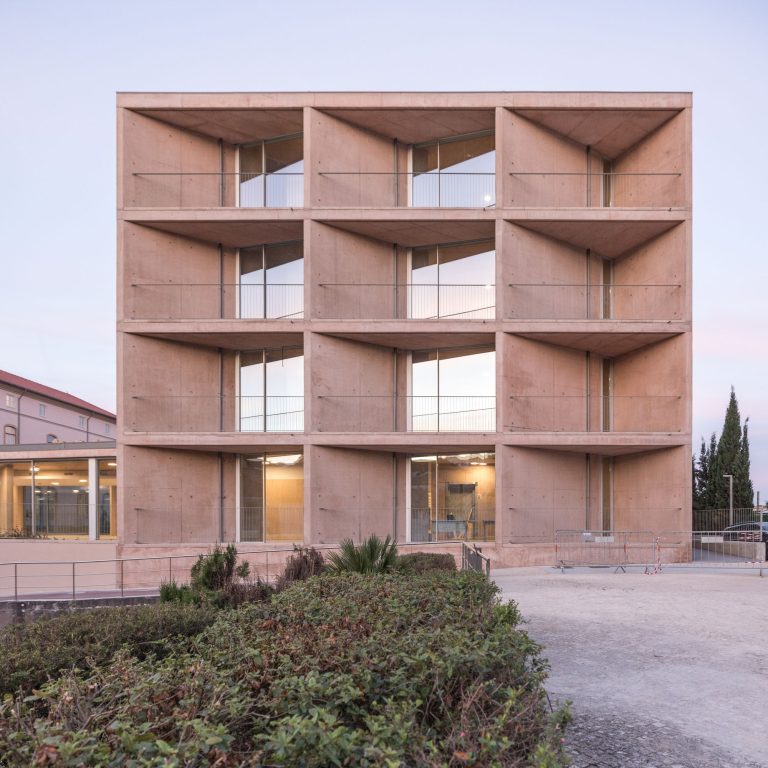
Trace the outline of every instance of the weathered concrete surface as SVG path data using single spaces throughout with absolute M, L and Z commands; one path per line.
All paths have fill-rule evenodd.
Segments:
M 531 636 L 543 645 L 552 668 L 548 688 L 554 701 L 571 700 L 574 719 L 565 739 L 576 768 L 624 768 L 666 766 L 681 768 L 768 767 L 768 743 L 764 724 L 768 721 L 768 578 L 761 578 L 753 571 L 739 574 L 668 571 L 651 576 L 640 573 L 614 574 L 612 569 L 574 569 L 563 573 L 551 568 L 500 569 L 492 574 L 506 598 L 518 601 Z

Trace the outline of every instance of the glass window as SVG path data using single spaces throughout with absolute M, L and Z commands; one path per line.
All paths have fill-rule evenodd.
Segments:
M 239 297 L 239 318 L 303 318 L 304 290 L 304 261 L 302 240 L 290 242 L 265 245 L 240 250 L 239 267 L 240 292 Z
M 5 394 L 5 401 L 6 407 L 11 408 L 16 408 L 16 399 L 14 395 L 10 394 Z
M 111 428 L 111 424 L 109 423 L 105 423 L 104 426 L 105 430 L 105 434 L 110 434 Z
M 81 429 L 86 427 L 86 417 L 81 415 L 79 416 L 78 417 L 78 425 Z
M 38 412 L 40 417 L 44 417 L 46 414 L 46 405 L 42 404 L 39 404 L 38 408 Z
M 303 136 L 300 134 L 241 146 L 239 150 L 239 206 L 244 207 L 303 207 Z
M 12 425 L 4 425 L 3 430 L 3 445 L 13 445 L 17 444 L 17 430 L 16 426 Z
M 412 150 L 412 172 L 411 205 L 418 207 L 486 207 L 495 204 L 495 134 L 491 131 L 444 139 L 414 146 Z
M 472 540 L 494 541 L 495 537 L 495 454 L 490 452 L 452 455 L 415 457 L 411 458 L 410 489 L 411 508 L 410 513 L 411 541 Z
M 251 431 L 283 432 L 304 431 L 304 369 L 303 350 L 300 346 L 279 348 L 244 352 L 240 356 L 240 431 Z
M 88 511 L 89 499 L 87 458 L 56 461 L 26 462 L 0 467 L 0 491 L 3 501 L 5 525 L 31 536 L 87 537 L 88 533 Z
M 304 483 L 303 478 L 303 454 L 263 454 L 240 457 L 239 467 L 240 483 L 240 541 L 290 541 L 299 542 L 303 540 Z
M 99 538 L 113 538 L 117 536 L 117 464 L 114 458 L 98 461 L 98 482 L 99 488 L 97 520 L 97 529 Z
M 413 352 L 411 359 L 411 431 L 454 431 L 459 432 L 474 431 L 495 432 L 495 351 L 491 345 L 475 347 L 419 351 Z
M 411 279 L 409 289 L 409 318 L 422 318 L 493 319 L 495 315 L 495 252 L 493 239 L 469 243 L 461 243 L 414 248 L 411 255 Z
M 50 444 L 51 443 L 56 443 L 60 442 L 58 438 L 55 434 L 51 433 L 48 433 L 46 437 L 46 442 Z

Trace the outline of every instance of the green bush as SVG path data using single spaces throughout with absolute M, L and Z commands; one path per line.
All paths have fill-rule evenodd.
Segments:
M 404 578 L 400 575 L 327 574 L 295 584 L 273 598 L 271 605 L 255 604 L 220 613 L 217 621 L 190 643 L 160 658 L 138 659 L 123 651 L 108 665 L 83 672 L 69 672 L 32 696 L 6 701 L 0 708 L 0 752 L 8 768 L 35 764 L 167 766 L 378 766 L 530 766 L 554 768 L 564 765 L 559 746 L 564 713 L 549 714 L 543 684 L 546 669 L 538 646 L 517 628 L 520 617 L 515 605 L 499 606 L 495 587 L 478 574 L 433 572 Z
M 108 662 L 116 651 L 124 645 L 139 659 L 151 651 L 157 656 L 167 653 L 170 646 L 163 645 L 165 640 L 196 635 L 213 622 L 218 613 L 212 608 L 170 604 L 96 608 L 68 613 L 51 618 L 44 618 L 25 624 L 12 625 L 0 630 L 0 694 L 13 692 L 21 687 L 26 691 L 37 688 L 61 671 L 76 667 L 83 668 Z
M 388 536 L 382 541 L 377 535 L 372 535 L 358 546 L 353 543 L 351 539 L 346 539 L 341 542 L 339 552 L 330 554 L 328 558 L 330 570 L 339 573 L 344 572 L 367 573 L 386 573 L 393 569 L 397 559 L 397 544 Z
M 249 579 L 250 565 L 246 560 L 237 565 L 237 550 L 231 543 L 223 551 L 218 545 L 206 555 L 199 555 L 198 559 L 191 569 L 191 584 L 179 585 L 174 581 L 161 583 L 160 598 L 162 603 L 175 602 L 186 604 L 211 604 L 219 608 L 239 606 L 247 602 L 257 602 L 270 599 L 273 589 L 257 577 L 255 581 Z
M 454 556 L 446 553 L 415 552 L 398 556 L 395 566 L 395 570 L 400 572 L 417 574 L 421 574 L 433 571 L 445 571 L 454 572 L 457 570 Z

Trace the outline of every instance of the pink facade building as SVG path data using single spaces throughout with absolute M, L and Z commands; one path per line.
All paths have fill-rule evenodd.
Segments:
M 410 542 L 480 541 L 499 563 L 549 563 L 556 530 L 690 530 L 691 380 L 691 96 L 685 93 L 290 93 L 122 94 L 118 96 L 118 538 L 121 555 L 176 551 L 220 541 L 327 544 L 375 533 Z
M 83 556 L 86 550 L 30 548 L 24 540 L 53 539 L 68 543 L 80 539 L 113 541 L 109 554 L 114 554 L 117 530 L 117 476 L 115 450 L 116 415 L 74 396 L 28 379 L 0 370 L 0 422 L 3 438 L 0 448 L 0 540 L 0 559 L 25 559 L 29 552 L 34 560 L 40 553 L 52 559 Z

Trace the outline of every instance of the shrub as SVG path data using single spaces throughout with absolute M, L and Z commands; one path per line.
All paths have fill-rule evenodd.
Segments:
M 12 625 L 0 630 L 0 694 L 12 692 L 20 687 L 27 691 L 40 686 L 49 678 L 64 670 L 108 662 L 119 648 L 125 644 L 131 654 L 140 659 L 150 651 L 159 656 L 167 652 L 172 644 L 171 639 L 186 638 L 197 634 L 214 621 L 217 612 L 212 608 L 170 604 L 96 608 L 68 613 L 51 618 L 43 618 L 27 624 Z M 163 640 L 169 640 L 170 645 L 162 645 Z
M 219 613 L 219 619 L 192 642 L 161 658 L 137 659 L 122 651 L 110 665 L 81 673 L 69 672 L 36 694 L 0 705 L 0 752 L 8 768 L 35 764 L 110 765 L 330 766 L 530 766 L 557 768 L 562 765 L 559 736 L 564 714 L 548 715 L 540 648 L 516 627 L 521 617 L 514 606 L 498 606 L 495 587 L 478 574 L 435 572 L 406 578 L 396 575 L 327 574 L 290 586 L 270 603 Z
M 175 581 L 166 582 L 161 585 L 160 594 L 161 602 L 178 602 L 184 604 L 194 604 L 209 603 L 217 607 L 234 607 L 250 601 L 264 601 L 272 595 L 272 589 L 257 577 L 255 581 L 249 581 L 250 565 L 246 560 L 237 565 L 237 550 L 231 543 L 223 551 L 218 545 L 206 555 L 199 555 L 198 559 L 191 569 L 191 583 L 187 585 L 177 585 Z
M 446 553 L 415 552 L 399 556 L 395 565 L 395 570 L 401 572 L 417 574 L 421 574 L 433 571 L 447 571 L 454 572 L 457 570 L 454 556 Z
M 340 552 L 330 554 L 328 558 L 330 571 L 338 572 L 373 573 L 385 573 L 393 569 L 397 559 L 397 544 L 388 536 L 382 541 L 377 535 L 372 535 L 357 547 L 349 538 L 340 543 Z
M 303 581 L 313 576 L 320 575 L 326 567 L 322 554 L 314 548 L 294 547 L 294 554 L 288 558 L 283 571 L 275 581 L 275 591 L 281 591 L 294 582 Z

